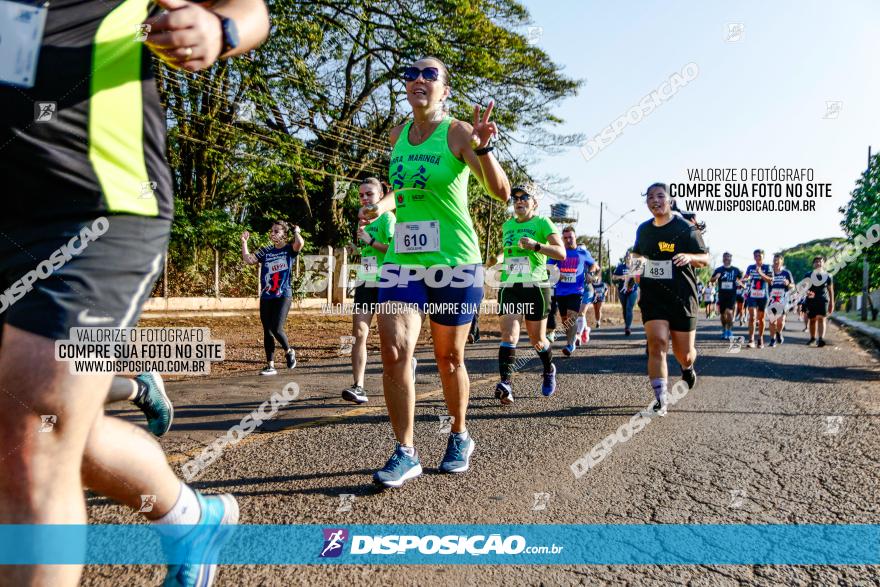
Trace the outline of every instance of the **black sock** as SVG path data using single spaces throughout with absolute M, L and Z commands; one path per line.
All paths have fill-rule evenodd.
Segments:
M 549 373 L 552 369 L 552 346 L 548 345 L 546 349 L 542 351 L 538 351 L 538 355 L 542 362 L 544 370 L 544 373 Z
M 516 350 L 515 346 L 506 346 L 504 342 L 499 348 L 499 372 L 502 381 L 509 382 L 512 376 Z

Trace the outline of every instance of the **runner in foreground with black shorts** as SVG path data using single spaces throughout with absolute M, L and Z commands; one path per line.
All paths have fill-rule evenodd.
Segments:
M 284 352 L 287 369 L 293 369 L 296 365 L 295 350 L 290 346 L 284 330 L 292 299 L 292 277 L 295 260 L 304 244 L 298 225 L 293 227 L 293 243 L 289 242 L 290 227 L 287 222 L 276 220 L 271 227 L 269 237 L 272 244 L 261 248 L 256 254 L 249 254 L 247 243 L 251 233 L 245 231 L 241 236 L 243 262 L 249 265 L 260 263 L 260 274 L 261 292 L 259 304 L 260 317 L 263 328 L 264 348 L 267 365 L 259 374 L 266 376 L 278 374 L 274 364 L 275 340 L 280 344 Z
M 380 272 L 394 232 L 395 218 L 392 212 L 388 211 L 369 223 L 361 223 L 357 232 L 358 240 L 362 243 L 359 251 L 361 261 L 359 265 L 357 278 L 360 283 L 355 289 L 352 334 L 354 338 L 351 354 L 353 385 L 342 392 L 342 399 L 360 404 L 369 401 L 364 386 L 367 352 L 367 340 L 373 316 L 378 308 L 379 292 L 378 283 Z M 364 180 L 358 188 L 361 206 L 375 205 L 384 195 L 383 186 L 377 178 L 370 177 Z
M 498 295 L 501 318 L 501 342 L 499 348 L 499 364 L 500 382 L 496 385 L 495 396 L 504 406 L 514 402 L 512 379 L 521 324 L 523 316 L 531 345 L 536 351 L 543 365 L 543 379 L 541 391 L 544 396 L 552 396 L 556 389 L 556 368 L 552 361 L 551 343 L 546 339 L 546 323 L 549 310 L 552 285 L 548 283 L 547 257 L 561 260 L 565 258 L 565 249 L 557 229 L 548 218 L 536 215 L 538 200 L 523 187 L 517 187 L 512 190 L 515 217 L 508 220 L 503 224 L 504 268 L 501 275 L 502 287 Z
M 656 398 L 655 409 L 660 416 L 666 416 L 668 402 L 667 385 L 668 376 L 666 358 L 670 340 L 675 356 L 681 367 L 683 380 L 693 389 L 697 378 L 694 366 L 697 355 L 695 344 L 696 325 L 699 308 L 694 268 L 709 264 L 709 256 L 699 230 L 688 221 L 673 215 L 666 185 L 662 183 L 654 183 L 647 189 L 646 205 L 655 218 L 638 226 L 633 252 L 634 262 L 641 262 L 640 295 L 639 304 L 648 342 L 648 375 Z
M 748 311 L 749 339 L 747 346 L 751 348 L 763 348 L 764 344 L 763 339 L 765 327 L 765 312 L 768 301 L 768 286 L 773 280 L 771 267 L 763 262 L 764 250 L 757 249 L 753 252 L 755 264 L 749 265 L 745 271 L 744 280 L 747 298 L 745 304 Z M 757 343 L 755 339 L 756 329 L 758 334 Z
M 444 102 L 450 94 L 448 70 L 439 59 L 425 57 L 403 70 L 406 94 L 414 119 L 391 130 L 392 151 L 389 172 L 392 191 L 375 205 L 362 207 L 359 216 L 368 221 L 396 207 L 397 221 L 392 247 L 388 250 L 381 275 L 380 303 L 389 302 L 390 309 L 381 308 L 378 320 L 383 362 L 383 389 L 389 416 L 398 444 L 385 466 L 374 474 L 374 482 L 393 488 L 421 474 L 422 467 L 413 443 L 415 400 L 411 361 L 422 325 L 425 310 L 431 305 L 430 323 L 435 356 L 446 403 L 453 422 L 445 454 L 438 469 L 445 474 L 467 472 L 475 445 L 465 425 L 471 384 L 464 364 L 464 349 L 469 329 L 483 296 L 484 277 L 479 245 L 468 207 L 468 179 L 471 172 L 489 194 L 506 203 L 511 189 L 505 172 L 492 154 L 491 138 L 498 133 L 495 123 L 489 121 L 494 102 L 482 114 L 480 106 L 474 106 L 473 126 L 445 115 Z
M 259 45 L 270 29 L 262 0 L 225 0 L 212 5 L 213 11 L 184 0 L 159 0 L 158 6 L 168 12 L 149 17 L 146 44 L 134 40 L 152 7 L 144 0 L 62 0 L 40 8 L 23 4 L 17 10 L 48 10 L 33 86 L 0 87 L 0 168 L 8 197 L 0 221 L 0 291 L 4 291 L 49 259 L 61 261 L 3 313 L 3 343 L 0 354 L 0 414 L 0 443 L 8 453 L 0 462 L 0 524 L 86 525 L 85 488 L 139 511 L 144 494 L 156 497 L 145 517 L 157 525 L 166 547 L 182 547 L 182 553 L 220 549 L 218 526 L 238 522 L 238 506 L 232 495 L 202 496 L 175 476 L 159 444 L 141 429 L 121 419 L 106 416 L 102 411 L 114 373 L 71 373 L 67 362 L 55 360 L 55 341 L 69 339 L 73 327 L 133 327 L 161 269 L 168 242 L 173 209 L 172 180 L 165 157 L 165 119 L 154 80 L 150 49 L 174 66 L 193 71 L 211 66 L 219 58 L 243 53 Z M 2 581 L 11 585 L 75 586 L 83 569 L 80 564 L 5 566 Z M 168 566 L 166 585 L 210 585 L 217 565 L 188 563 Z M 55 102 L 54 118 L 35 124 L 35 102 Z M 41 415 L 52 414 L 57 420 L 51 431 L 40 433 Z M 22 552 L 39 552 L 46 544 L 21 542 Z M 62 248 L 73 241 L 77 252 Z
M 807 274 L 804 279 L 811 279 L 811 284 L 806 293 L 806 298 L 804 306 L 809 320 L 809 328 L 810 338 L 807 344 L 822 347 L 827 346 L 824 338 L 826 327 L 826 318 L 832 314 L 834 307 L 834 289 L 832 276 L 824 270 L 825 257 L 818 256 L 813 259 L 813 271 Z
M 773 278 L 769 288 L 769 296 L 768 309 L 770 309 L 770 339 L 769 346 L 774 347 L 777 343 L 781 344 L 785 341 L 782 332 L 785 327 L 785 315 L 788 302 L 788 293 L 794 286 L 794 276 L 783 265 L 784 258 L 782 254 L 778 253 L 774 255 L 772 268 Z
M 722 331 L 721 338 L 727 340 L 733 336 L 734 311 L 736 304 L 736 289 L 743 273 L 736 267 L 732 266 L 732 254 L 726 251 L 722 257 L 723 265 L 715 269 L 710 280 L 711 284 L 718 283 L 718 301 Z

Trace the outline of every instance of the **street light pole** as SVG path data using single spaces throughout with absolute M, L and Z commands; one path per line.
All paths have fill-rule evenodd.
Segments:
M 602 259 L 602 250 L 603 228 L 603 210 L 604 202 L 600 202 L 600 208 L 599 231 L 599 239 L 598 258 L 598 262 L 601 267 Z

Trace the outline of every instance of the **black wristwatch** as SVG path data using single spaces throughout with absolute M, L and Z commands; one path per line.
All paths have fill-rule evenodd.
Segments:
M 493 151 L 495 147 L 490 144 L 482 148 L 474 149 L 474 153 L 479 156 L 485 155 Z
M 240 44 L 240 39 L 237 26 L 234 20 L 219 14 L 217 15 L 220 20 L 223 37 L 223 47 L 221 51 L 221 55 L 224 55 L 238 48 Z
M 541 248 L 541 246 L 539 242 L 535 242 L 534 250 L 535 252 L 539 252 Z
M 371 240 L 369 244 L 372 247 L 375 242 L 375 238 L 371 236 Z

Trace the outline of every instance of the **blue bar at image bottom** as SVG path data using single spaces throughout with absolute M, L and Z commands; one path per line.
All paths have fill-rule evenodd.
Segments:
M 219 527 L 127 525 L 4 525 L 0 526 L 0 564 L 172 564 L 209 562 L 223 564 L 416 564 L 639 565 L 880 565 L 880 525 L 614 525 L 244 525 Z M 216 540 L 205 540 L 205 533 L 217 532 Z M 223 545 L 219 548 L 205 549 L 204 544 Z

